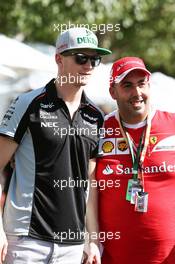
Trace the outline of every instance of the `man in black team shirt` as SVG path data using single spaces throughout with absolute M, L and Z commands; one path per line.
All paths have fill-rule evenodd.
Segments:
M 80 264 L 82 256 L 84 243 L 85 214 L 90 239 L 89 248 L 89 257 L 86 263 L 100 263 L 98 247 L 98 239 L 93 240 L 91 234 L 98 231 L 96 211 L 96 190 L 87 182 L 94 180 L 95 161 L 98 138 L 98 132 L 103 122 L 103 115 L 97 108 L 86 96 L 83 89 L 95 67 L 99 65 L 102 55 L 110 54 L 109 50 L 98 47 L 98 42 L 95 34 L 85 28 L 72 28 L 60 35 L 56 43 L 56 53 L 55 57 L 58 68 L 58 75 L 56 79 L 52 80 L 44 87 L 21 95 L 10 106 L 2 121 L 0 128 L 0 168 L 4 167 L 14 154 L 15 160 L 15 168 L 11 179 L 3 215 L 3 220 L 0 220 L 0 263 L 12 264 L 39 263 Z M 88 192 L 89 194 L 86 213 L 86 203 Z

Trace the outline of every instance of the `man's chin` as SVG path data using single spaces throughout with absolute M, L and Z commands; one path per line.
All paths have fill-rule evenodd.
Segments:
M 92 75 L 80 75 L 78 79 L 77 77 L 78 82 L 82 83 L 83 86 L 83 82 L 85 86 L 89 80 L 91 76 Z
M 78 87 L 86 86 L 87 85 L 87 81 L 86 83 L 84 82 L 77 82 L 73 84 L 73 86 Z
M 83 80 L 85 81 L 80 81 L 76 83 L 80 85 L 82 86 L 86 86 L 88 84 L 88 80 Z
M 138 109 L 134 111 L 132 111 L 133 115 L 134 116 L 140 118 L 140 120 L 142 120 L 146 117 L 144 116 L 147 116 L 148 113 L 147 113 L 146 109 Z

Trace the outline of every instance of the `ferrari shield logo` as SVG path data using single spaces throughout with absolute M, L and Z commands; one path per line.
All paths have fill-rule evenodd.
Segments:
M 150 139 L 150 143 L 152 144 L 156 144 L 157 142 L 157 137 L 155 136 L 151 136 Z

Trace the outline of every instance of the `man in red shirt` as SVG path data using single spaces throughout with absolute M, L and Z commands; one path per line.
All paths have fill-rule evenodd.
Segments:
M 135 57 L 126 57 L 120 59 L 113 64 L 110 82 L 110 93 L 113 99 L 117 100 L 118 110 L 107 115 L 104 123 L 103 136 L 100 141 L 99 148 L 99 156 L 97 164 L 97 171 L 96 178 L 98 182 L 99 190 L 99 214 L 100 236 L 103 247 L 102 264 L 127 264 L 131 263 L 138 264 L 175 264 L 175 144 L 175 114 L 155 110 L 151 107 L 150 100 L 150 87 L 149 78 L 151 73 L 147 70 L 142 59 Z

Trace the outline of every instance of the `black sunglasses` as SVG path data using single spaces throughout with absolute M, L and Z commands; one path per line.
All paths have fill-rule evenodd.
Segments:
M 86 64 L 88 60 L 90 60 L 92 68 L 93 67 L 95 67 L 99 65 L 101 61 L 101 56 L 97 55 L 88 55 L 81 53 L 66 52 L 61 54 L 64 56 L 75 56 L 75 62 L 80 65 Z

